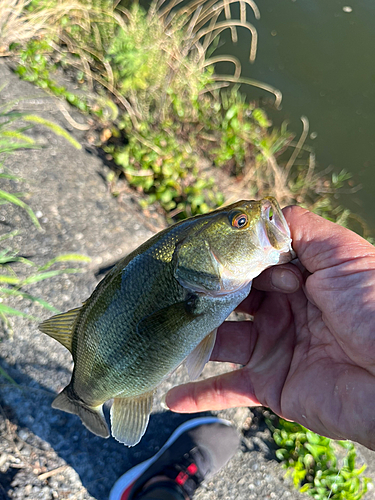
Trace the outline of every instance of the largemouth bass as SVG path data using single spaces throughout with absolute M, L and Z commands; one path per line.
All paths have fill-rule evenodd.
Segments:
M 119 441 L 129 446 L 137 444 L 145 432 L 152 408 L 154 392 L 160 383 L 186 359 L 189 376 L 193 379 L 199 376 L 213 349 L 217 329 L 229 315 L 249 294 L 252 279 L 270 266 L 287 262 L 293 257 L 289 228 L 275 199 L 270 197 L 259 201 L 241 201 L 209 213 L 182 221 L 158 233 L 118 263 L 98 285 L 92 294 L 80 307 L 52 317 L 40 325 L 40 330 L 63 344 L 73 354 L 74 366 L 71 382 L 54 400 L 53 407 L 79 416 L 86 427 L 99 436 L 108 437 L 109 431 L 102 409 L 102 404 L 113 398 L 111 413 L 112 435 Z

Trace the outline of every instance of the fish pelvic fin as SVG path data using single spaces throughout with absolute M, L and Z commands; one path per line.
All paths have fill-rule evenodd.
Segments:
M 111 410 L 111 422 L 112 434 L 116 440 L 130 447 L 138 444 L 145 432 L 147 427 L 153 403 L 153 397 L 154 391 L 150 391 L 135 398 L 117 396 L 114 400 Z
M 72 414 L 78 415 L 83 423 L 90 431 L 99 436 L 104 438 L 108 438 L 110 434 L 103 412 L 102 405 L 95 407 L 91 407 L 78 398 L 75 394 L 70 385 L 69 385 L 56 397 L 52 404 L 52 407 Z
M 185 360 L 185 364 L 188 371 L 189 378 L 193 380 L 197 379 L 202 372 L 206 363 L 209 361 L 211 354 L 215 344 L 216 339 L 217 329 L 214 329 L 211 333 L 207 335 L 189 355 Z
M 73 309 L 61 314 L 56 315 L 50 318 L 39 325 L 39 330 L 53 338 L 58 341 L 72 353 L 72 335 L 73 327 L 78 315 L 81 311 L 81 307 Z

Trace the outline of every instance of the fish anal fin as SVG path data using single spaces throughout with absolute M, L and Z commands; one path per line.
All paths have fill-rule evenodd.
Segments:
M 120 442 L 128 446 L 134 446 L 140 441 L 146 430 L 152 408 L 154 391 L 142 394 L 135 398 L 123 397 L 119 396 L 114 398 L 113 404 L 111 408 L 111 425 L 112 435 Z
M 91 407 L 87 405 L 82 401 L 76 397 L 70 385 L 69 385 L 56 397 L 52 404 L 52 407 L 72 414 L 78 415 L 83 423 L 90 431 L 99 436 L 105 438 L 109 438 L 109 430 L 103 412 L 102 405 L 95 407 Z
M 81 310 L 81 308 L 75 308 L 64 313 L 56 315 L 50 318 L 39 325 L 39 330 L 48 335 L 58 341 L 72 353 L 72 332 L 75 321 L 77 317 Z
M 189 355 L 186 359 L 185 362 L 188 372 L 189 378 L 193 380 L 197 379 L 203 370 L 205 365 L 209 360 L 213 349 L 215 344 L 216 339 L 217 329 L 215 329 L 201 341 L 198 345 Z

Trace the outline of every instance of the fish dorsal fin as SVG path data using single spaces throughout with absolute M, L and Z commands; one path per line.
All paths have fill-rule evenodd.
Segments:
M 193 380 L 197 379 L 203 370 L 205 365 L 209 360 L 213 349 L 215 344 L 216 339 L 217 329 L 215 329 L 201 341 L 198 345 L 189 355 L 186 359 L 185 362 L 188 371 L 189 377 L 192 381 Z
M 135 398 L 122 398 L 121 394 L 115 398 L 111 410 L 111 425 L 112 435 L 120 442 L 128 446 L 134 446 L 140 441 L 146 430 L 152 408 L 154 390 L 143 394 Z
M 39 325 L 39 330 L 48 335 L 58 341 L 72 353 L 72 332 L 74 323 L 77 317 L 81 310 L 81 308 L 75 308 L 64 313 L 56 315 L 50 318 Z

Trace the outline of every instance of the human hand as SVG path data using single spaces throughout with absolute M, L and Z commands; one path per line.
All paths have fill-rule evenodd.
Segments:
M 228 373 L 171 389 L 166 396 L 166 404 L 172 411 L 193 412 L 241 406 L 267 406 L 280 416 L 297 422 L 320 434 L 336 439 L 351 439 L 375 450 L 375 247 L 354 233 L 299 207 L 293 206 L 282 210 L 290 227 L 293 244 L 301 266 L 290 264 L 273 267 L 263 272 L 253 283 L 253 289 L 239 309 L 254 316 L 254 321 L 226 322 L 220 327 L 211 360 L 238 363 L 245 367 Z

